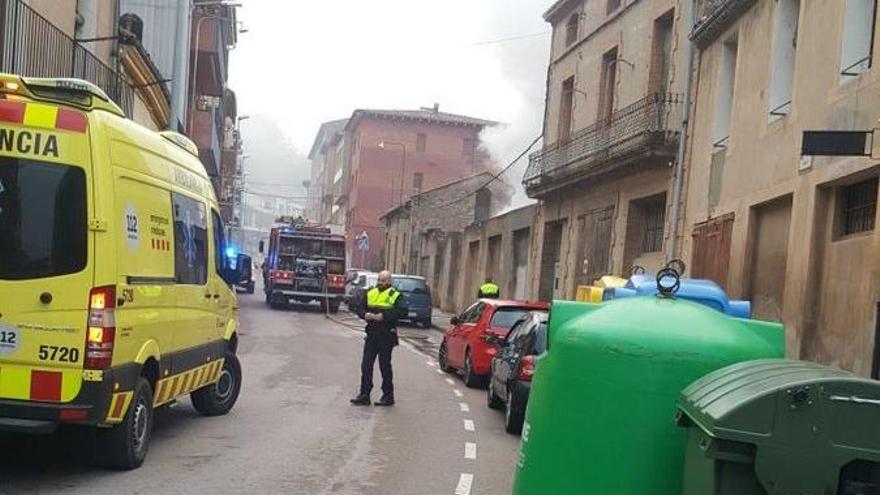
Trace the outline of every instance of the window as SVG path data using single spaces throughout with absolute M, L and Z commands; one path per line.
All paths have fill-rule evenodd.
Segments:
M 487 221 L 490 215 L 491 201 L 491 193 L 487 188 L 482 188 L 476 192 L 475 198 L 474 221 L 476 223 L 481 223 Z
M 670 11 L 654 21 L 652 44 L 652 56 L 651 71 L 649 77 L 649 92 L 656 93 L 663 93 L 667 92 L 672 64 L 673 17 L 673 12 Z
M 498 328 L 509 329 L 515 325 L 520 320 L 528 316 L 531 310 L 524 308 L 509 308 L 500 308 L 495 311 L 490 322 L 489 326 Z
M 481 317 L 485 308 L 485 304 L 481 302 L 477 302 L 465 311 L 460 317 L 461 323 L 477 323 Z
M 875 16 L 877 0 L 845 0 L 845 6 L 840 65 L 841 82 L 845 82 L 850 78 L 862 74 L 872 66 L 872 55 L 875 25 Z
M 421 133 L 417 134 L 416 147 L 416 153 L 424 153 L 426 150 L 426 142 L 427 138 L 426 134 Z
M 417 195 L 421 193 L 423 185 L 423 173 L 414 173 L 413 178 L 413 195 Z
M 665 221 L 665 201 L 653 201 L 644 205 L 643 210 L 644 234 L 643 232 L 642 249 L 642 253 L 658 252 L 662 250 L 662 246 Z
M 606 14 L 610 14 L 617 10 L 621 5 L 621 0 L 608 0 L 606 8 Z
M 13 280 L 33 279 L 57 276 L 79 272 L 85 268 L 87 253 L 86 175 L 81 168 L 6 157 L 0 157 L 0 279 Z M 137 230 L 137 216 L 133 218 L 135 233 Z
M 574 78 L 573 76 L 562 82 L 561 97 L 561 103 L 559 121 L 559 141 L 563 143 L 568 142 L 571 136 L 572 120 L 573 110 Z
M 224 234 L 224 229 L 222 221 L 219 214 L 215 210 L 211 210 L 212 215 L 214 240 L 215 268 L 218 274 L 223 275 L 228 263 L 225 252 L 226 248 Z
M 603 55 L 601 71 L 599 103 L 598 114 L 601 120 L 607 123 L 610 122 L 614 110 L 615 98 L 617 63 L 618 52 L 616 46 Z
M 738 46 L 736 39 L 731 39 L 722 44 L 721 62 L 719 70 L 715 111 L 713 130 L 713 143 L 716 148 L 725 148 L 729 137 L 731 116 L 733 104 L 735 79 L 737 66 Z
M 800 5 L 800 0 L 778 0 L 775 11 L 775 32 L 774 36 L 772 70 L 769 104 L 770 121 L 789 113 L 791 109 L 793 80 L 796 54 Z
M 476 150 L 476 140 L 473 138 L 467 137 L 469 138 L 464 138 L 463 142 L 462 153 L 463 156 L 473 158 Z
M 579 22 L 580 14 L 578 13 L 573 13 L 569 18 L 566 25 L 566 47 L 570 46 L 576 42 L 578 37 Z
M 878 178 L 874 178 L 840 188 L 840 198 L 839 202 L 840 212 L 840 235 L 845 236 L 870 231 L 874 229 L 878 188 Z
M 207 233 L 205 207 L 201 202 L 176 193 L 172 193 L 172 201 L 174 213 L 175 257 L 175 276 L 178 284 L 204 285 L 207 281 L 208 238 Z

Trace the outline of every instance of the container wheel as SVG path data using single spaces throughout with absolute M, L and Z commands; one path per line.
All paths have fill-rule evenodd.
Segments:
M 230 411 L 235 404 L 240 393 L 242 377 L 240 362 L 235 354 L 227 352 L 218 380 L 213 384 L 206 386 L 191 393 L 192 404 L 199 413 L 205 416 L 215 416 L 224 415 Z
M 512 391 L 508 391 L 507 395 L 505 415 L 505 429 L 508 433 L 515 434 L 519 434 L 521 433 L 524 421 L 524 410 L 519 408 L 515 397 Z
M 143 463 L 149 449 L 154 421 L 153 394 L 150 384 L 144 377 L 139 377 L 131 403 L 121 424 L 115 426 L 110 429 L 97 431 L 101 464 L 113 469 L 122 470 L 130 470 L 140 467 Z
M 340 302 L 337 298 L 333 300 L 329 301 L 329 312 L 335 314 L 339 312 L 340 306 Z

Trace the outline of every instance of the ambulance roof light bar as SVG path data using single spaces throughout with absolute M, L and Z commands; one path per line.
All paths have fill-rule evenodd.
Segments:
M 65 104 L 69 104 L 87 109 L 100 108 L 123 117 L 126 116 L 121 108 L 109 98 L 103 90 L 94 84 L 84 80 L 68 78 L 54 78 L 20 77 L 12 74 L 0 73 L 0 93 L 14 94 L 31 98 L 49 100 Z

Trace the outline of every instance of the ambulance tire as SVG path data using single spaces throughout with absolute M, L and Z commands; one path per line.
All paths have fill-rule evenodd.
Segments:
M 108 430 L 98 430 L 100 463 L 109 468 L 119 470 L 130 470 L 140 467 L 144 461 L 149 449 L 154 421 L 153 396 L 152 388 L 146 378 L 140 377 L 137 384 L 132 401 L 121 424 L 115 426 Z
M 213 384 L 192 392 L 190 396 L 194 408 L 203 416 L 218 416 L 227 414 L 234 406 L 240 393 L 241 388 L 242 374 L 240 363 L 236 355 L 228 351 L 225 356 L 224 364 L 217 382 Z

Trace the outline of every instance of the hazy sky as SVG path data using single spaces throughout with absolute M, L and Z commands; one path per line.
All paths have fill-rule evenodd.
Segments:
M 441 110 L 511 123 L 503 135 L 490 138 L 491 148 L 501 162 L 511 159 L 540 132 L 549 47 L 549 27 L 540 16 L 553 0 L 242 0 L 239 16 L 248 32 L 241 35 L 230 61 L 230 87 L 238 93 L 239 113 L 274 122 L 295 147 L 306 154 L 321 122 L 349 116 L 355 108 L 415 108 L 440 103 Z M 242 122 L 242 130 L 248 154 L 248 122 Z M 518 183 L 522 172 L 518 170 L 513 182 Z M 498 43 L 491 41 L 528 36 Z

